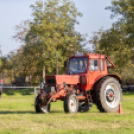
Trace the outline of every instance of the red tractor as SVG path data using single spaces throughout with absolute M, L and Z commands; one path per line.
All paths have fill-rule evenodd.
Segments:
M 85 112 L 89 110 L 91 107 L 93 103 L 95 103 L 100 111 L 101 112 L 113 112 L 117 111 L 119 107 L 119 103 L 121 102 L 122 98 L 122 90 L 121 86 L 122 82 L 119 76 L 115 74 L 108 74 L 107 68 L 114 68 L 115 66 L 110 60 L 107 56 L 100 54 L 87 54 L 89 53 L 83 54 L 78 53 L 69 58 L 69 62 L 66 73 L 65 75 L 60 75 L 46 76 L 45 78 L 46 84 L 44 88 L 45 89 L 40 89 L 40 92 L 35 101 L 35 109 L 37 113 L 46 113 L 50 112 L 50 102 L 57 102 L 55 101 L 60 100 L 64 101 L 63 108 L 64 106 L 64 111 L 67 113 L 77 113 L 77 111 Z M 64 64 L 65 66 L 66 68 L 66 64 Z

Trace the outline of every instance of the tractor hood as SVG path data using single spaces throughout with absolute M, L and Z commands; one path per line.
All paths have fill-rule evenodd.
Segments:
M 77 75 L 55 75 L 51 76 L 46 76 L 45 78 L 47 86 L 48 85 L 58 85 L 63 84 L 64 81 L 66 84 L 75 84 L 79 83 L 80 79 L 78 78 L 81 76 Z

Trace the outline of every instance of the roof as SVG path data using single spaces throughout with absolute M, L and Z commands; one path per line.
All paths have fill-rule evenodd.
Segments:
M 74 56 L 74 55 L 70 57 L 84 57 L 88 56 L 90 58 L 95 58 L 96 59 L 101 58 L 105 58 L 106 56 L 106 55 L 94 53 L 86 53 L 82 56 Z
M 89 56 L 89 58 L 105 58 L 106 56 L 106 55 L 94 53 L 90 54 L 88 54 Z

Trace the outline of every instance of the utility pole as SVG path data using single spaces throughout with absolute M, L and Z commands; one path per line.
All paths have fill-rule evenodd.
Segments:
M 43 75 L 42 73 L 43 80 L 42 81 L 44 84 L 45 80 L 45 65 L 43 65 L 43 73 L 42 71 Z M 43 55 L 44 53 L 44 48 L 43 50 Z
M 58 58 L 56 53 L 56 76 L 58 73 Z
M 43 65 L 43 84 L 45 81 L 45 65 Z M 44 0 L 43 1 L 43 13 L 44 11 Z M 44 53 L 44 48 L 43 50 L 43 55 Z
M 43 84 L 45 81 L 45 64 L 43 67 Z

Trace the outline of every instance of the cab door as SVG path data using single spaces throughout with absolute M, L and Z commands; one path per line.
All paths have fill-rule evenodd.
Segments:
M 99 62 L 100 64 L 100 59 L 90 59 L 89 64 L 87 78 L 87 86 L 86 90 L 90 90 L 95 82 L 95 81 L 98 75 L 99 77 L 100 73 L 100 66 Z

